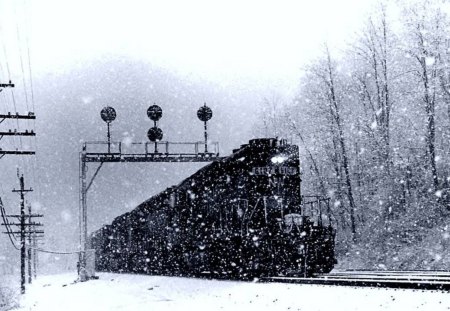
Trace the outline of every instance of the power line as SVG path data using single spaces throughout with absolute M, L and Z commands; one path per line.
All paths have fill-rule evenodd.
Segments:
M 31 100 L 32 110 L 35 114 L 35 101 L 32 70 L 31 57 L 30 39 L 29 33 L 31 32 L 31 28 L 28 22 L 31 20 L 31 12 L 29 9 L 29 5 L 26 0 L 24 0 L 22 6 L 23 15 L 21 21 L 24 23 L 22 28 L 24 35 L 26 47 L 26 55 L 28 62 L 29 86 L 31 96 Z M 41 189 L 40 185 L 36 181 L 36 172 L 39 166 L 39 161 L 37 149 L 38 147 L 38 141 L 36 135 L 32 141 L 34 144 L 34 149 L 36 153 L 31 163 L 31 173 L 33 184 L 36 185 L 39 202 L 42 198 Z M 33 119 L 33 127 L 35 131 L 37 131 L 36 120 L 37 119 Z M 18 17 L 16 22 L 17 28 L 17 32 L 19 35 L 19 30 L 18 21 L 19 21 Z M 23 74 L 25 78 L 24 70 L 22 69 Z M 26 90 L 26 86 L 24 83 L 24 87 Z M 28 163 L 28 158 L 26 160 Z
M 36 113 L 35 106 L 35 102 L 33 82 L 30 47 L 29 40 L 28 31 L 26 33 L 26 41 L 28 61 L 29 76 L 30 82 L 31 100 L 33 112 Z M 36 135 L 33 140 L 34 142 L 34 150 L 36 151 L 36 155 L 33 159 L 33 166 L 32 173 L 33 183 L 36 185 L 39 201 L 42 199 L 41 193 L 41 189 L 40 185 L 36 182 L 36 173 L 37 169 L 39 166 L 39 162 L 37 148 L 38 150 L 38 141 Z M 36 131 L 37 131 L 36 122 L 36 120 L 33 120 L 33 126 L 35 130 Z M 28 19 L 31 20 L 31 17 Z M 27 18 L 24 20 L 28 20 Z M 28 26 L 27 30 L 29 30 Z
M 12 239 L 15 236 L 10 232 L 12 232 L 10 226 L 9 228 L 9 223 L 7 218 L 1 198 L 0 199 L 0 209 L 2 218 L 5 224 L 6 230 L 7 230 L 7 234 L 11 243 L 16 250 L 20 250 L 20 248 L 18 248 Z
M 45 253 L 58 254 L 63 254 L 61 255 L 70 254 L 78 254 L 82 251 L 72 251 L 68 252 L 58 251 L 47 250 L 40 248 L 31 248 L 37 251 Z
M 6 212 L 3 205 L 1 198 L 0 199 L 0 209 L 2 218 L 5 224 L 5 227 L 8 232 L 8 237 L 9 237 L 12 244 L 17 250 L 21 249 L 17 247 L 12 239 L 13 238 L 15 238 L 14 233 L 11 229 L 10 226 L 11 225 L 8 220 L 6 216 Z M 38 248 L 29 246 L 29 249 L 31 249 L 39 252 L 55 254 L 77 254 L 81 252 L 79 251 L 61 251 L 47 250 L 42 248 Z M 31 219 L 32 214 L 30 214 L 27 218 Z M 38 215 L 33 215 L 36 216 L 40 216 Z M 37 225 L 35 224 L 30 224 L 33 225 Z M 21 215 L 16 215 L 19 216 Z
M 24 93 L 26 106 L 27 111 L 29 111 L 28 96 L 26 78 L 22 53 L 21 40 L 19 27 L 18 16 L 17 11 L 15 6 L 13 7 L 15 18 L 16 16 L 16 24 L 17 44 L 21 70 L 22 72 L 22 77 Z
M 6 154 L 33 154 L 35 152 L 19 151 L 17 145 L 23 150 L 22 132 L 27 136 L 34 136 L 34 147 L 37 148 L 37 140 L 35 134 L 30 135 L 30 131 L 21 132 L 18 110 L 19 106 L 14 93 L 11 89 L 10 97 L 6 96 L 6 92 L 2 92 L 2 87 L 11 86 L 11 76 L 14 71 L 21 70 L 25 104 L 27 112 L 30 113 L 29 104 L 29 97 L 31 100 L 33 118 L 27 118 L 33 120 L 34 131 L 36 129 L 36 123 L 34 115 L 35 109 L 35 102 L 32 73 L 31 56 L 28 29 L 25 29 L 27 25 L 23 25 L 26 20 L 25 15 L 26 6 L 24 2 L 22 15 L 20 8 L 16 8 L 16 4 L 14 2 L 12 8 L 14 10 L 17 45 L 17 50 L 13 51 L 8 51 L 6 44 L 4 33 L 0 24 L 0 34 L 1 48 L 3 52 L 7 76 L 10 84 L 0 84 L 0 90 L 4 105 L 7 108 L 5 112 L 10 111 L 7 106 L 12 105 L 14 116 L 0 114 L 0 123 L 7 118 L 16 119 L 17 130 L 8 132 L 0 131 L 0 139 L 4 136 L 14 136 L 9 145 L 14 145 L 14 151 L 10 151 L 0 150 L 0 158 Z M 27 191 L 22 188 L 14 192 L 20 192 L 21 196 L 20 231 L 20 247 L 18 247 L 14 241 L 16 232 L 12 230 L 11 226 L 17 224 L 11 223 L 8 219 L 9 216 L 16 217 L 16 215 L 7 215 L 3 204 L 0 200 L 0 209 L 6 232 L 11 243 L 15 249 L 21 251 L 21 282 L 22 294 L 25 290 L 24 283 L 24 265 L 25 235 L 28 234 L 28 266 L 29 282 L 31 282 L 31 234 L 36 231 L 31 230 L 31 226 L 34 225 L 31 221 L 32 214 L 25 216 L 23 209 L 23 192 Z M 35 157 L 32 163 L 20 156 L 20 160 L 24 171 L 31 170 L 31 176 L 35 185 L 36 183 L 35 171 L 37 168 L 37 161 Z M 11 59 L 8 56 L 8 52 L 15 57 L 18 55 L 20 62 L 20 69 L 14 64 L 17 64 L 16 60 L 10 63 Z M 23 183 L 23 177 L 18 176 L 22 187 Z M 36 247 L 33 247 L 34 257 L 36 260 Z M 0 62 L 0 71 L 4 73 L 2 63 Z M 28 68 L 29 80 L 27 79 L 26 68 L 28 64 Z M 25 226 L 29 225 L 29 230 L 25 233 Z M 37 236 L 33 233 L 33 245 Z M 28 224 L 25 224 L 25 217 L 28 217 Z M 40 198 L 40 187 L 38 187 L 38 193 Z M 12 28 L 11 34 L 14 33 Z M 26 49 L 24 54 L 24 47 Z M 27 123 L 24 125 L 31 125 Z
M 31 57 L 29 39 L 29 33 L 31 28 L 27 23 L 27 21 L 33 20 L 31 18 L 31 14 L 29 10 L 27 11 L 26 1 L 24 0 L 24 5 L 25 25 L 26 23 L 25 28 L 26 29 L 25 34 L 25 38 L 27 50 L 28 64 L 29 76 L 30 82 L 31 100 L 33 112 L 35 112 L 34 94 L 33 81 L 32 74 Z
M 0 197 L 0 207 L 2 215 L 2 217 L 4 221 L 9 238 L 11 239 L 11 237 L 16 241 L 16 240 L 15 236 L 11 233 L 12 231 L 7 217 L 6 216 L 6 211 L 4 208 L 3 202 L 2 201 Z M 17 248 L 14 242 L 11 240 L 13 246 Z
M 20 63 L 20 68 L 22 72 L 23 89 L 25 97 L 25 102 L 27 111 L 29 111 L 28 98 L 27 84 L 26 80 L 25 67 L 22 50 L 21 33 L 19 22 L 19 16 L 16 8 L 16 4 L 12 2 L 12 8 L 16 21 L 15 20 L 16 31 L 17 45 Z M 5 59 L 8 76 L 9 80 L 11 80 L 11 69 L 9 61 L 8 54 L 3 34 L 1 32 L 2 29 L 0 28 L 0 38 Z M 29 171 L 29 168 L 31 168 L 31 174 L 35 184 L 36 180 L 33 165 L 30 166 L 28 159 L 24 159 L 21 157 L 20 161 L 23 168 L 25 172 Z M 14 109 L 14 113 L 18 114 L 18 108 L 16 98 L 13 91 L 11 91 L 11 98 Z M 21 150 L 23 148 L 23 141 L 21 137 L 14 137 L 13 140 L 14 144 L 18 144 Z M 16 119 L 17 130 L 20 131 L 20 124 L 18 119 Z M 29 62 L 29 71 L 31 74 L 31 65 Z M 29 46 L 27 43 L 27 50 L 29 53 Z M 11 152 L 8 154 L 15 154 L 17 153 Z M 34 100 L 34 93 L 32 89 L 33 97 Z M 29 61 L 31 58 L 28 54 Z M 26 37 L 28 41 L 28 36 L 26 36 Z M 17 146 L 15 149 L 18 150 Z M 25 9 L 25 6 L 22 7 Z M 7 153 L 3 153 L 3 155 Z M 34 125 L 35 128 L 35 122 Z
M 5 58 L 5 62 L 7 70 L 8 76 L 8 80 L 11 80 L 11 73 L 8 61 L 8 59 L 6 51 L 6 47 L 5 43 L 3 39 L 4 36 L 2 32 L 2 28 L 0 24 L 0 36 L 2 44 L 3 53 Z

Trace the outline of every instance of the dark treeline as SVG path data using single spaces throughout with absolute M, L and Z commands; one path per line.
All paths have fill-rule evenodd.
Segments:
M 376 268 L 448 268 L 450 264 L 443 253 L 448 252 L 447 224 L 450 212 L 450 162 L 450 20 L 447 14 L 449 6 L 445 1 L 428 0 L 426 1 L 382 3 L 376 6 L 364 26 L 347 46 L 345 51 L 336 51 L 325 45 L 317 58 L 304 69 L 297 97 L 291 103 L 285 104 L 272 100 L 266 100 L 261 122 L 257 128 L 258 134 L 286 137 L 299 144 L 303 157 L 303 191 L 331 197 L 333 201 L 332 210 L 339 232 L 338 249 L 343 267 Z

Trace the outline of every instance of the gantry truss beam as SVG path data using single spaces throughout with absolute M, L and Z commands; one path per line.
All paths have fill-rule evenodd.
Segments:
M 220 160 L 224 157 L 220 157 L 216 154 L 211 153 L 183 154 L 177 154 L 147 153 L 137 154 L 103 153 L 86 153 L 84 156 L 86 162 L 154 162 L 210 162 Z

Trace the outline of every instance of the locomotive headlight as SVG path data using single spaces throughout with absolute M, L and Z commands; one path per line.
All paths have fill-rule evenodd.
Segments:
M 280 154 L 279 155 L 275 155 L 275 156 L 271 158 L 271 162 L 275 164 L 280 164 L 284 162 L 284 161 L 288 159 L 288 157 L 284 155 Z

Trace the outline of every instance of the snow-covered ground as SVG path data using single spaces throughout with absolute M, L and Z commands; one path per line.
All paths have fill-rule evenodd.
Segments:
M 19 291 L 19 285 L 18 283 L 19 277 L 11 274 L 0 274 L 0 311 L 9 310 L 14 307 L 17 306 L 17 302 L 20 296 Z
M 336 311 L 367 310 L 450 310 L 450 295 L 444 292 L 342 287 L 289 284 L 240 282 L 141 275 L 99 273 L 99 279 L 75 284 L 76 274 L 66 274 L 42 276 L 27 288 L 27 293 L 20 302 L 20 311 L 29 310 L 51 311 L 56 310 L 97 311 L 106 310 L 110 311 L 123 310 L 144 311 L 169 310 L 244 310 L 248 311 L 277 310 L 331 310 Z

